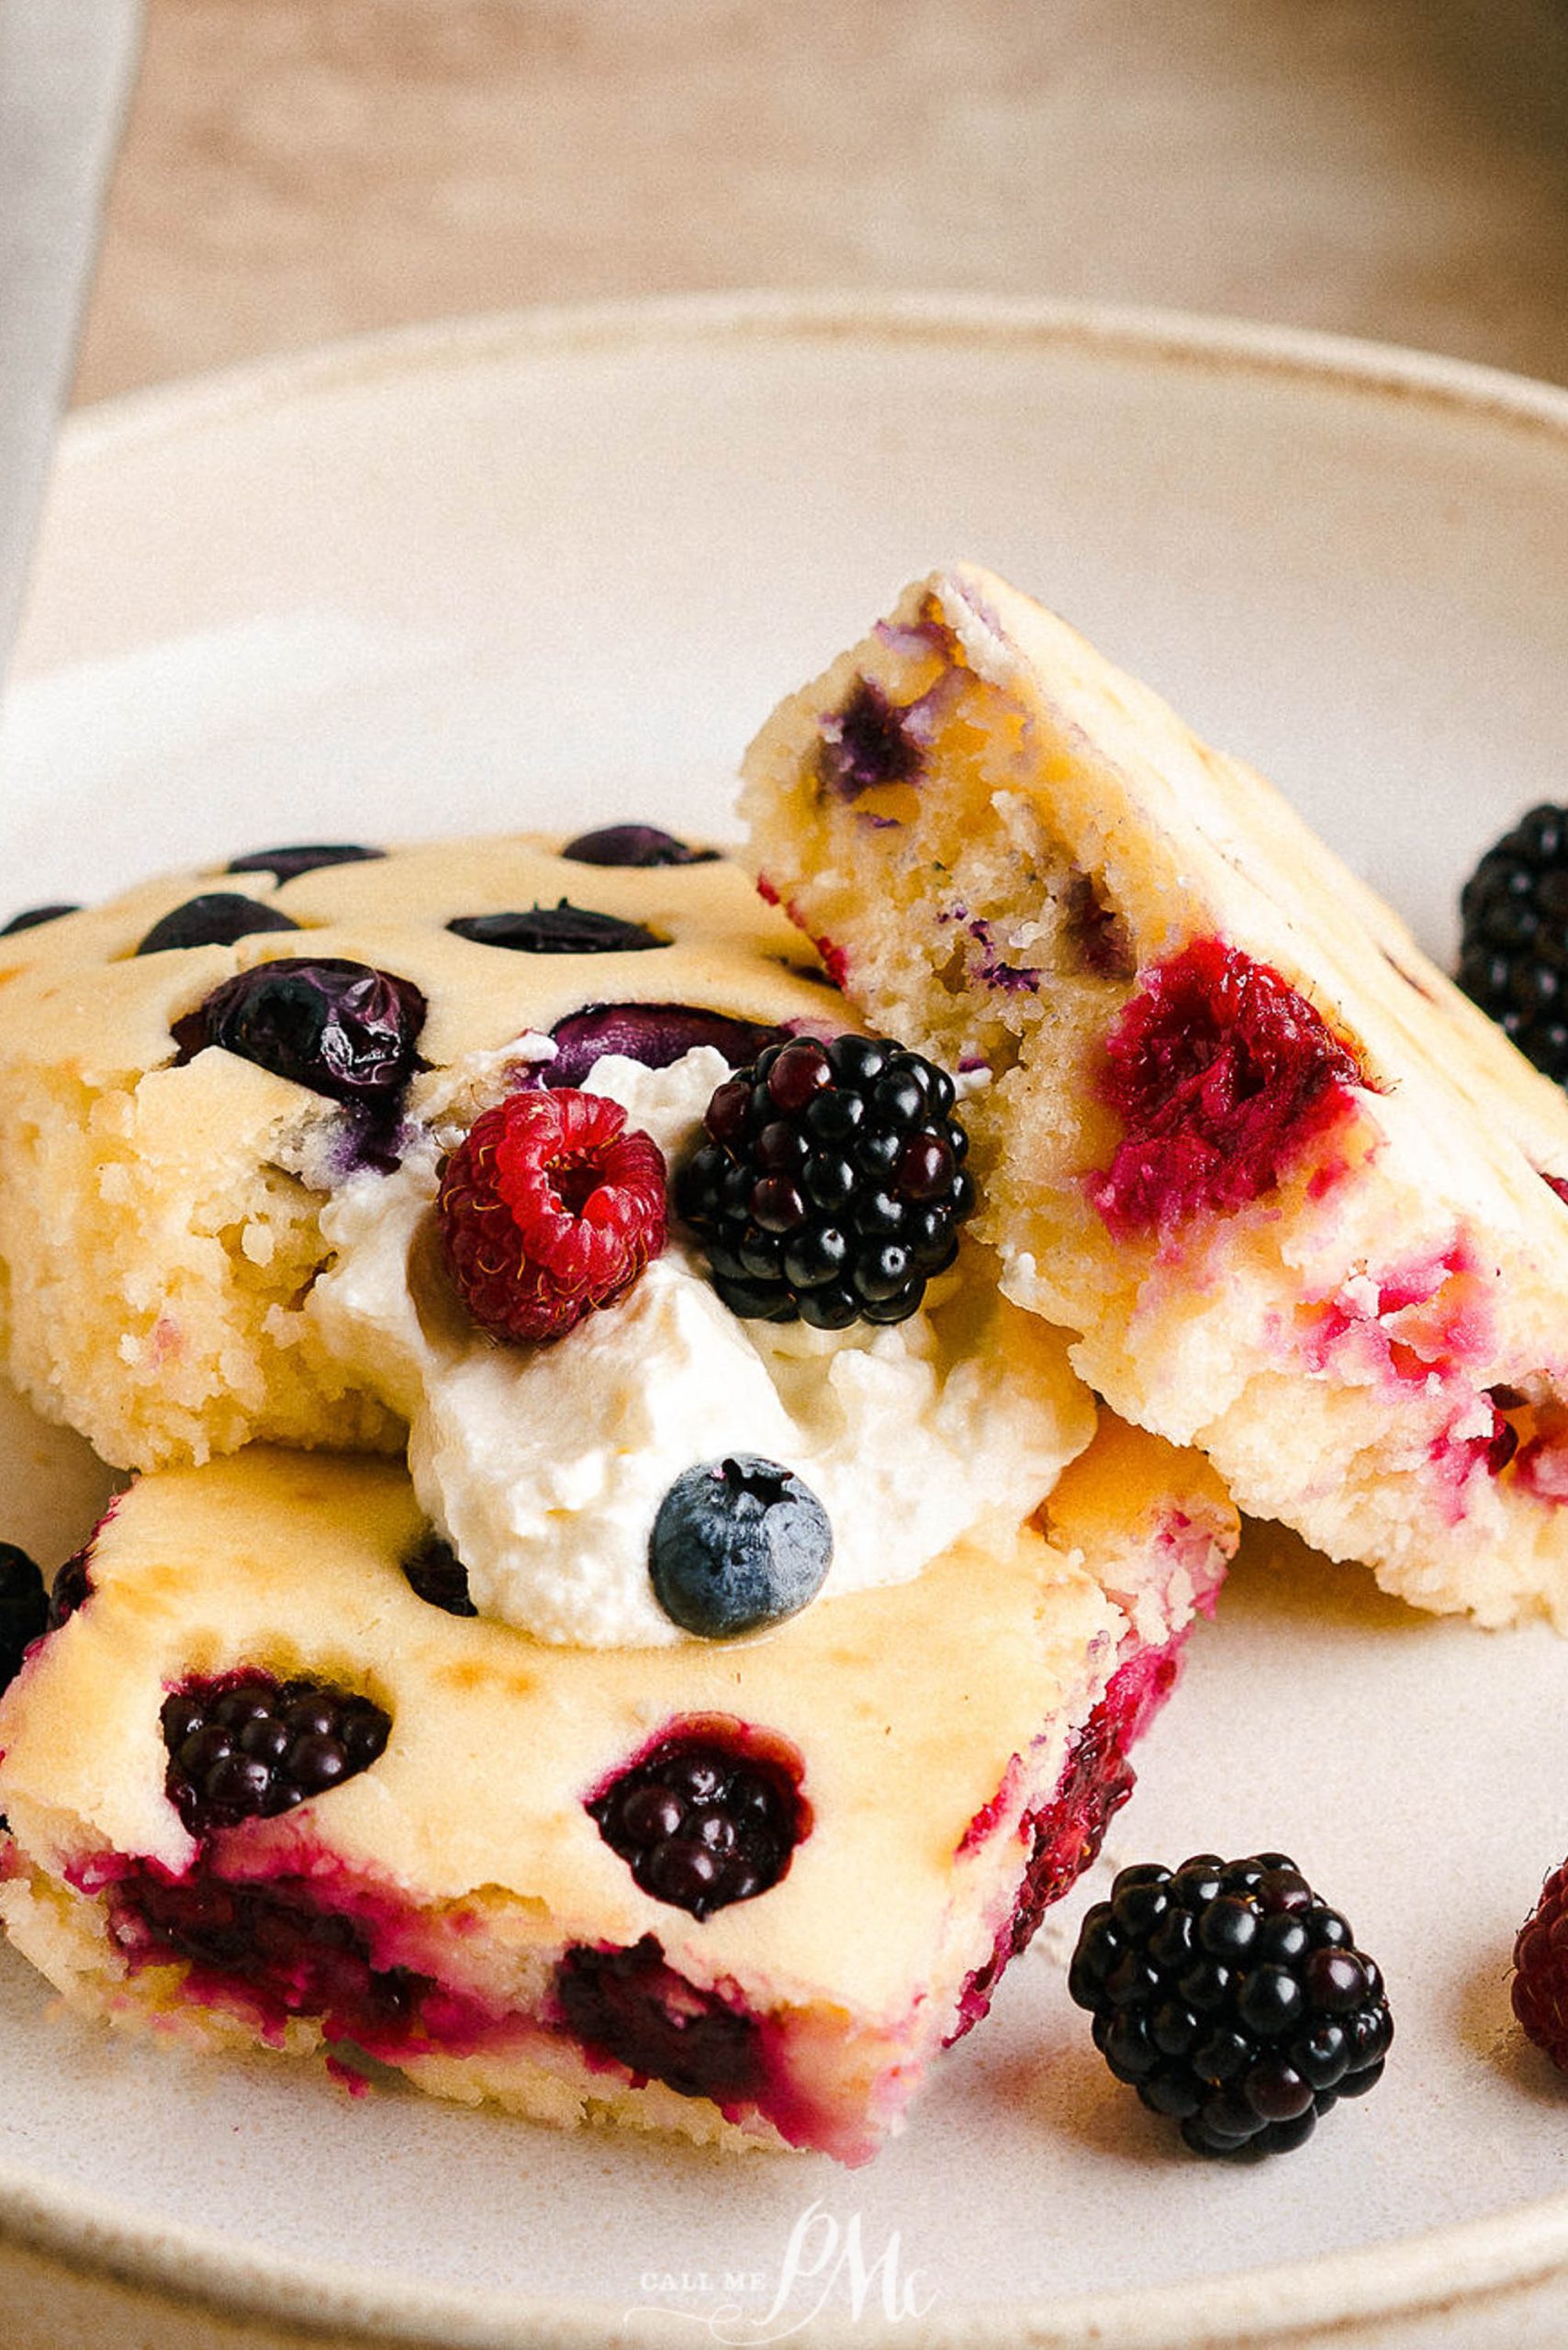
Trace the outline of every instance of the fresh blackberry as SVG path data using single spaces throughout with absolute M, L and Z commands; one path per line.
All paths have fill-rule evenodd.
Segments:
M 1266 1853 L 1229 1863 L 1201 1853 L 1171 1871 L 1154 1863 L 1126 1868 L 1114 1878 L 1109 1897 L 1086 1912 L 1068 1977 L 1070 1997 L 1093 2015 L 1094 2042 L 1117 2078 L 1132 2086 L 1148 2109 L 1177 2119 L 1188 2147 L 1205 2154 L 1283 2152 L 1300 2144 L 1339 2098 L 1362 2095 L 1380 2078 L 1394 2031 L 1379 1968 L 1357 1948 L 1344 1917 L 1323 1903 L 1286 1855 Z
M 194 1678 L 165 1697 L 161 1724 L 169 1758 L 164 1789 L 191 1835 L 200 1837 L 249 1818 L 276 1816 L 367 1768 L 384 1751 L 390 1729 L 389 1716 L 370 1699 L 330 1684 L 297 1678 L 282 1684 L 263 1672 L 241 1672 L 210 1679 Z
M 1557 1082 L 1568 1082 L 1568 809 L 1544 804 L 1532 809 L 1483 856 L 1461 894 L 1462 942 L 1458 984 L 1504 1031 L 1534 1065 Z
M 654 1898 L 685 1909 L 700 1921 L 717 1908 L 766 1893 L 785 1875 L 794 1849 L 809 1830 L 812 1815 L 801 1793 L 801 1768 L 780 1740 L 766 1740 L 723 1720 L 697 1718 L 666 1735 L 586 1805 L 606 1842 L 627 1863 L 637 1885 Z
M 18 1671 L 28 1645 L 42 1636 L 48 1626 L 49 1600 L 41 1572 L 30 1555 L 15 1544 L 0 1541 L 0 1689 L 7 1685 Z
M 681 1171 L 676 1196 L 680 1212 L 702 1241 L 718 1293 L 736 1315 L 836 1329 L 860 1319 L 879 1325 L 902 1321 L 919 1307 L 928 1281 L 953 1262 L 958 1225 L 974 1206 L 974 1184 L 964 1164 L 969 1139 L 954 1115 L 953 1081 L 933 1063 L 889 1039 L 844 1035 L 826 1044 L 801 1036 L 769 1048 L 714 1091 L 705 1116 L 706 1138 Z

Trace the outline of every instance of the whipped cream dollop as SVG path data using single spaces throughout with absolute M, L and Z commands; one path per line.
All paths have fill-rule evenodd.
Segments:
M 342 1185 L 320 1216 L 333 1260 L 313 1288 L 308 1309 L 343 1368 L 410 1424 L 409 1469 L 422 1508 L 465 1564 L 475 1607 L 548 1641 L 590 1646 L 670 1645 L 689 1639 L 656 1604 L 648 1571 L 649 1534 L 665 1493 L 688 1467 L 740 1449 L 769 1458 L 800 1475 L 823 1503 L 834 1533 L 833 1561 L 817 1606 L 850 1590 L 910 1579 L 959 1537 L 989 1521 L 1015 1529 L 1093 1434 L 1093 1404 L 1070 1370 L 1058 1334 L 1000 1295 L 991 1257 L 969 1243 L 906 1322 L 833 1332 L 738 1319 L 716 1297 L 701 1258 L 672 1225 L 668 1246 L 618 1303 L 588 1315 L 562 1341 L 536 1346 L 500 1343 L 475 1326 L 443 1273 L 434 1206 L 443 1137 L 439 1122 L 389 1176 L 365 1171 Z M 711 1094 L 732 1072 L 721 1054 L 703 1046 L 658 1071 L 616 1055 L 597 1061 L 582 1085 L 622 1104 L 630 1125 L 653 1136 L 673 1172 L 696 1142 Z

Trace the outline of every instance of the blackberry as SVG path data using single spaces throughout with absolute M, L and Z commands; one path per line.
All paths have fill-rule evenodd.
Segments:
M 756 2100 L 767 2080 L 760 2027 L 756 2018 L 731 2007 L 717 1992 L 700 1991 L 666 1964 L 659 1942 L 649 1934 L 630 1949 L 574 1944 L 564 1954 L 557 1968 L 556 1991 L 563 2022 L 584 2046 L 622 2065 L 640 2081 L 659 2080 L 682 2096 L 709 2098 L 723 2105 Z
M 1228 1863 L 1200 1853 L 1172 1871 L 1153 1863 L 1123 1869 L 1109 1896 L 1085 1914 L 1068 1978 L 1071 1998 L 1092 2014 L 1094 2041 L 1116 2078 L 1132 2086 L 1150 2110 L 1178 2119 L 1187 2146 L 1204 2154 L 1284 2152 L 1302 2143 L 1338 2098 L 1363 2095 L 1380 2077 L 1394 2031 L 1380 1970 L 1355 1944 L 1345 1919 L 1320 1900 L 1291 1860 L 1277 1852 Z
M 1516 1937 L 1511 1999 L 1514 2013 L 1530 2040 L 1544 2051 L 1560 2070 L 1568 2071 L 1568 1862 L 1548 1874 L 1537 1904 Z
M 28 1645 L 42 1636 L 48 1626 L 49 1601 L 42 1575 L 30 1555 L 15 1544 L 0 1541 L 0 1689 L 7 1685 L 19 1669 Z
M 246 1818 L 274 1817 L 353 1776 L 375 1762 L 386 1748 L 391 1719 L 373 1700 L 330 1684 L 299 1678 L 282 1683 L 262 1672 L 240 1672 L 211 1679 L 192 1679 L 164 1698 L 161 1718 L 169 1761 L 164 1788 L 190 1834 L 199 1838 Z
M 666 1736 L 586 1806 L 606 1842 L 626 1862 L 642 1890 L 703 1920 L 715 1909 L 766 1893 L 785 1875 L 794 1849 L 809 1830 L 811 1814 L 801 1793 L 801 1768 L 780 1740 L 767 1740 L 723 1721 L 697 1720 Z
M 680 1172 L 676 1203 L 703 1244 L 720 1298 L 739 1316 L 838 1329 L 860 1318 L 877 1325 L 901 1322 L 919 1308 L 928 1280 L 950 1266 L 958 1250 L 957 1227 L 975 1204 L 974 1184 L 964 1164 L 969 1138 L 954 1116 L 953 1081 L 933 1063 L 889 1039 L 844 1035 L 826 1044 L 801 1036 L 767 1048 L 714 1092 L 705 1114 L 706 1138 Z
M 1531 810 L 1482 857 L 1461 894 L 1462 942 L 1457 978 L 1461 989 L 1495 1021 L 1537 1068 L 1559 1083 L 1568 1082 L 1568 809 L 1544 804 Z

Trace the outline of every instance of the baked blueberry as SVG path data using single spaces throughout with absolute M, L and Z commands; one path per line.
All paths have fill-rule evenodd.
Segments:
M 231 860 L 224 869 L 232 874 L 266 871 L 274 874 L 280 884 L 310 871 L 342 864 L 378 860 L 387 854 L 382 848 L 349 844 L 286 845 L 252 852 Z
M 27 909 L 15 915 L 0 928 L 0 936 L 14 934 L 42 925 L 81 910 L 78 904 L 72 902 L 53 902 Z
M 174 1024 L 173 1033 L 183 1062 L 206 1046 L 217 1046 L 336 1100 L 379 1104 L 406 1082 L 417 1063 L 416 1045 L 426 1013 L 425 998 L 412 982 L 359 963 L 337 958 L 278 958 L 238 974 L 213 991 L 196 1012 Z
M 514 952 L 554 955 L 640 952 L 663 946 L 668 943 L 644 925 L 594 910 L 576 907 L 563 898 L 557 905 L 455 918 L 446 925 L 452 933 L 476 943 Z
M 627 822 L 597 829 L 576 837 L 560 852 L 565 859 L 603 867 L 651 867 L 681 866 L 716 861 L 720 853 L 712 849 L 695 848 L 665 831 L 648 824 Z
M 300 926 L 278 908 L 240 892 L 207 892 L 191 899 L 171 911 L 151 926 L 134 951 L 138 957 L 163 951 L 211 945 L 229 946 L 243 936 L 268 932 L 297 931 Z
M 565 1017 L 551 1032 L 557 1051 L 552 1062 L 536 1065 L 540 1081 L 551 1087 L 577 1087 L 599 1057 L 619 1054 L 653 1069 L 666 1068 L 689 1051 L 704 1046 L 719 1050 L 734 1068 L 754 1060 L 769 1043 L 781 1040 L 781 1030 L 712 1010 L 678 1003 L 593 1004 Z
M 40 1571 L 28 1553 L 14 1544 L 0 1541 L 0 1687 L 6 1686 L 18 1670 L 27 1648 L 46 1630 L 48 1617 L 48 1595 Z

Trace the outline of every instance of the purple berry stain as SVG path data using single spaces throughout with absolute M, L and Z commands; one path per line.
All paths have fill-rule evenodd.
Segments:
M 911 733 L 904 714 L 870 678 L 858 678 L 842 710 L 822 721 L 818 772 L 821 787 L 847 801 L 880 786 L 916 780 L 923 763 L 923 752 Z
M 787 1873 L 794 1850 L 810 1831 L 812 1814 L 801 1789 L 804 1765 L 787 1740 L 722 1716 L 694 1718 L 662 1732 L 656 1741 L 586 1803 L 606 1842 L 627 1863 L 638 1886 L 652 1897 L 686 1910 L 700 1921 L 718 1908 L 769 1891 Z

